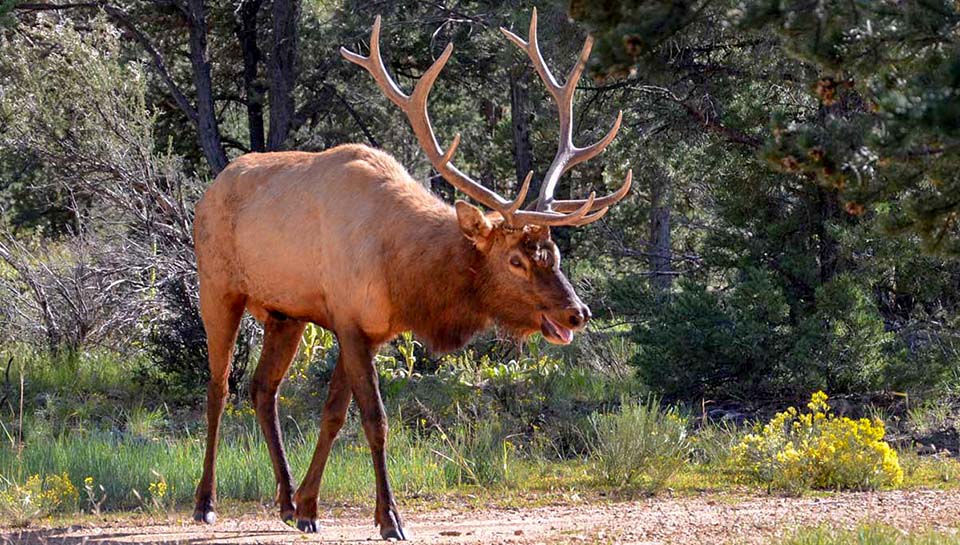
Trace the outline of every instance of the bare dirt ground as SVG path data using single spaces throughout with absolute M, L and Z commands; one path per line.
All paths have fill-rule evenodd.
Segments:
M 840 494 L 816 498 L 798 498 L 726 496 L 676 499 L 659 497 L 642 500 L 515 509 L 473 508 L 463 506 L 416 512 L 408 509 L 406 515 L 407 534 L 414 542 L 464 544 L 611 543 L 650 544 L 768 544 L 799 526 L 829 525 L 851 527 L 859 522 L 884 523 L 906 531 L 933 529 L 955 531 L 960 525 L 960 491 L 922 490 Z M 304 535 L 263 514 L 226 517 L 210 528 L 187 521 L 133 524 L 128 520 L 94 526 L 80 525 L 72 527 L 5 531 L 0 537 L 0 543 L 51 544 L 163 543 L 206 544 L 354 543 L 380 539 L 368 510 L 350 509 L 323 518 L 320 534 Z

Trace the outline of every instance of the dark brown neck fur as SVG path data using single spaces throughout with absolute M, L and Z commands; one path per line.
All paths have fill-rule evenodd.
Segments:
M 445 217 L 435 217 L 422 224 L 415 241 L 407 240 L 402 247 L 394 249 L 390 261 L 392 270 L 387 276 L 392 279 L 391 292 L 396 320 L 404 330 L 411 330 L 435 351 L 450 351 L 462 347 L 478 332 L 490 325 L 491 319 L 483 300 L 484 272 L 484 257 L 461 232 L 453 213 Z

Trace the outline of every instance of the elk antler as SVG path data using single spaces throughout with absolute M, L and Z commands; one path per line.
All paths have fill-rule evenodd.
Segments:
M 406 114 L 418 141 L 436 171 L 455 187 L 482 204 L 500 213 L 508 225 L 518 228 L 524 224 L 536 224 L 549 226 L 570 225 L 582 225 L 596 220 L 605 215 L 608 205 L 597 207 L 595 193 L 581 201 L 563 201 L 564 214 L 545 207 L 535 210 L 520 210 L 526 197 L 533 173 L 527 175 L 516 198 L 512 201 L 506 199 L 475 181 L 454 166 L 451 161 L 460 141 L 460 133 L 456 134 L 448 150 L 443 151 L 438 142 L 429 119 L 427 104 L 429 92 L 452 52 L 453 44 L 448 44 L 440 56 L 418 81 L 411 95 L 406 95 L 387 72 L 380 53 L 379 43 L 381 20 L 379 14 L 375 19 L 370 40 L 370 55 L 365 57 L 341 47 L 340 52 L 345 59 L 359 65 L 369 71 L 385 95 Z M 629 187 L 629 174 L 625 189 L 620 190 L 625 194 Z M 598 154 L 602 147 L 591 155 Z M 602 198 L 609 201 L 612 196 Z
M 620 201 L 628 194 L 632 179 L 632 170 L 628 171 L 624 184 L 615 192 L 604 197 L 584 200 L 554 200 L 554 191 L 561 176 L 574 166 L 599 154 L 611 143 L 617 134 L 622 121 L 622 111 L 618 113 L 618 117 L 609 132 L 599 141 L 585 148 L 576 147 L 572 142 L 573 122 L 573 99 L 576 88 L 590 54 L 593 40 L 589 35 L 585 41 L 577 61 L 569 72 L 564 85 L 558 84 L 544 60 L 539 48 L 537 37 L 537 11 L 535 7 L 532 12 L 527 41 L 506 29 L 501 27 L 501 32 L 511 41 L 527 54 L 538 74 L 557 104 L 560 121 L 560 135 L 557 153 L 545 176 L 538 198 L 530 205 L 539 211 L 550 211 L 567 212 L 578 209 L 590 202 L 590 213 L 600 209 L 604 214 L 606 209 Z M 601 216 L 599 212 L 591 215 Z

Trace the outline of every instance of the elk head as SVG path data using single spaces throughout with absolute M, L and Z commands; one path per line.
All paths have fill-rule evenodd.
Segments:
M 560 344 L 569 344 L 575 331 L 582 329 L 591 316 L 590 311 L 581 301 L 560 268 L 560 254 L 550 235 L 551 226 L 580 226 L 596 221 L 629 193 L 633 173 L 629 170 L 622 186 L 615 192 L 599 198 L 593 193 L 583 200 L 557 200 L 553 196 L 560 177 L 574 166 L 601 153 L 615 138 L 622 120 L 621 111 L 609 132 L 599 141 L 587 147 L 578 147 L 572 143 L 574 93 L 590 53 L 593 40 L 588 37 L 564 84 L 558 84 L 540 53 L 537 38 L 537 11 L 533 9 L 528 41 L 501 27 L 501 32 L 529 56 L 537 73 L 556 102 L 560 120 L 560 139 L 555 157 L 544 177 L 538 197 L 524 209 L 533 171 L 527 175 L 516 198 L 508 200 L 469 177 L 451 163 L 460 141 L 460 133 L 456 134 L 446 152 L 440 147 L 429 120 L 427 101 L 430 90 L 453 51 L 453 44 L 448 44 L 441 55 L 423 75 L 410 95 L 405 94 L 386 71 L 379 49 L 380 16 L 376 16 L 370 40 L 370 55 L 365 57 L 341 47 L 341 55 L 368 70 L 386 96 L 406 114 L 418 141 L 436 171 L 457 189 L 492 210 L 489 214 L 464 201 L 456 201 L 456 214 L 462 234 L 472 242 L 479 256 L 479 293 L 495 294 L 495 300 L 486 303 L 494 319 L 514 333 L 525 336 L 539 330 L 549 342 Z

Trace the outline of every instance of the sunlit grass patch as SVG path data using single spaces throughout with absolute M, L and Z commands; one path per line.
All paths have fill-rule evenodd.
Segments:
M 826 526 L 810 528 L 802 528 L 780 541 L 777 545 L 960 545 L 960 538 L 956 531 L 946 531 L 930 530 L 912 533 L 906 533 L 890 526 L 875 524 L 864 524 L 852 529 L 842 529 Z
M 932 488 L 943 489 L 954 488 L 960 485 L 960 462 L 955 458 L 943 455 L 921 456 L 912 451 L 905 451 L 900 453 L 900 462 L 903 469 L 904 479 L 901 488 Z

